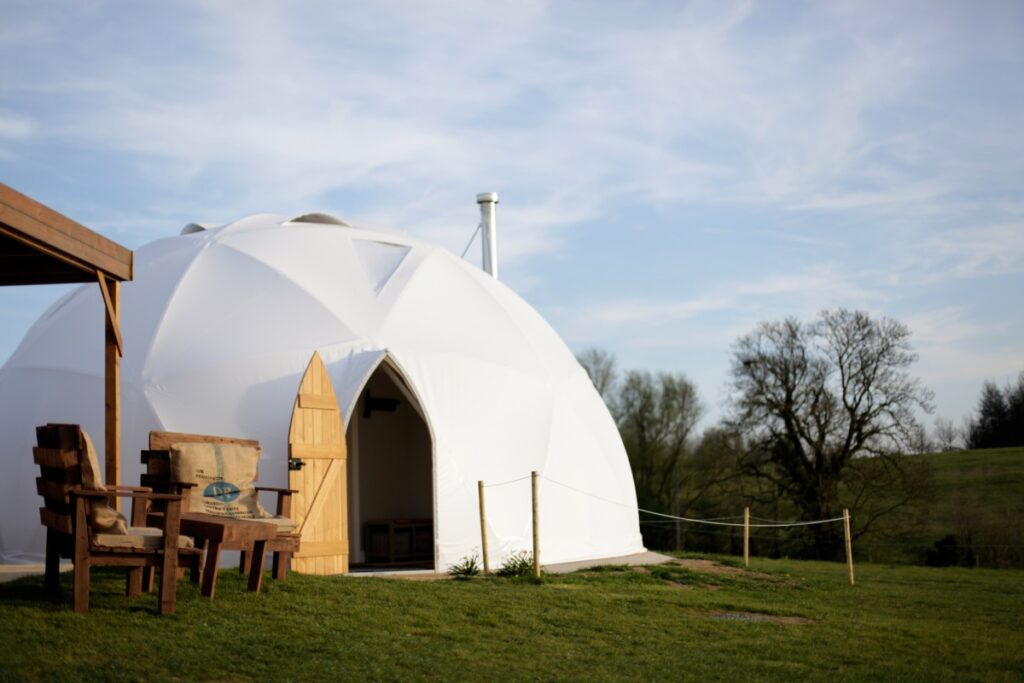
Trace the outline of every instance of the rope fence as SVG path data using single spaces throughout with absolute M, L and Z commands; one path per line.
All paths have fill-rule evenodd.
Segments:
M 757 524 L 753 523 L 748 524 L 742 523 L 716 521 L 711 519 L 698 519 L 683 517 L 637 508 L 639 512 L 654 515 L 672 520 L 721 526 L 749 528 L 781 528 L 801 526 L 807 526 L 837 522 L 845 520 L 843 516 L 823 520 L 762 523 Z
M 489 484 L 478 480 L 478 489 L 484 573 L 490 573 L 486 527 L 485 489 L 499 487 L 531 479 L 531 493 L 533 532 L 533 555 L 535 576 L 540 577 L 539 510 L 538 483 L 539 479 L 600 501 L 609 504 L 662 518 L 662 520 L 644 520 L 639 524 L 676 524 L 682 522 L 743 529 L 744 565 L 749 567 L 749 556 L 750 538 L 766 539 L 771 537 L 751 536 L 750 529 L 769 528 L 777 529 L 828 524 L 842 522 L 844 530 L 844 543 L 850 584 L 855 585 L 849 510 L 844 508 L 842 516 L 819 520 L 783 521 L 751 516 L 749 507 L 744 507 L 744 515 L 703 519 L 684 517 L 646 509 L 606 498 L 539 474 L 535 471 L 529 475 L 505 481 Z M 742 522 L 732 521 L 742 518 Z M 722 533 L 710 531 L 702 533 Z
M 490 484 L 484 484 L 484 488 L 489 488 L 500 487 L 511 484 L 526 480 L 531 478 L 530 474 L 525 476 L 501 482 Z

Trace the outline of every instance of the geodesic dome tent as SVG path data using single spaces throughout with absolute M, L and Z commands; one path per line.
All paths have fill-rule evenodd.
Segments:
M 428 518 L 433 524 L 435 567 L 443 569 L 480 549 L 476 481 L 513 483 L 488 489 L 488 533 L 493 561 L 531 545 L 529 471 L 540 472 L 542 559 L 548 563 L 625 555 L 642 550 L 634 487 L 625 451 L 610 415 L 580 365 L 550 326 L 515 293 L 482 271 L 446 251 L 397 233 L 357 227 L 318 213 L 293 220 L 262 214 L 206 231 L 193 225 L 179 236 L 150 243 L 135 251 L 135 281 L 123 285 L 121 317 L 125 351 L 122 366 L 122 484 L 138 483 L 141 467 L 138 456 L 151 429 L 252 437 L 264 446 L 259 483 L 278 487 L 287 483 L 287 433 L 299 380 L 313 351 L 321 355 L 339 400 L 349 444 L 348 510 L 353 559 L 359 562 L 361 523 L 389 517 Z M 82 287 L 63 297 L 37 321 L 0 373 L 0 454 L 5 472 L 0 482 L 0 562 L 38 561 L 45 550 L 31 452 L 36 424 L 77 422 L 102 443 L 102 301 L 95 287 Z

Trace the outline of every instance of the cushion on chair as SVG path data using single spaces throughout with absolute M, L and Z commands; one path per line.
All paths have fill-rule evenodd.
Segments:
M 264 518 L 256 519 L 258 521 L 275 525 L 278 534 L 290 534 L 295 532 L 298 526 L 297 522 L 290 518 L 279 515 L 275 515 Z
M 196 484 L 189 491 L 189 511 L 206 513 L 243 519 L 257 519 L 270 517 L 259 503 L 254 485 L 261 448 L 238 444 L 198 443 L 172 443 L 170 450 L 171 481 Z
M 110 505 L 109 500 L 105 498 L 89 500 L 91 527 L 94 533 L 113 534 L 126 534 L 128 528 L 126 518 Z M 100 478 L 98 459 L 92 442 L 85 430 L 80 429 L 83 443 L 79 449 L 79 463 L 81 470 L 81 478 L 82 488 L 86 490 L 103 492 L 107 490 Z
M 125 534 L 100 533 L 94 534 L 94 543 L 101 546 L 123 548 L 133 548 L 158 549 L 163 547 L 163 532 L 160 528 L 142 527 L 128 527 Z M 187 536 L 178 536 L 178 548 L 194 548 L 193 538 Z

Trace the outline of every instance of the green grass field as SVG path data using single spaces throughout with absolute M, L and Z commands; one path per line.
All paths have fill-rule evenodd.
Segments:
M 958 514 L 957 503 L 970 503 L 973 507 L 988 509 L 994 516 L 1009 510 L 1020 510 L 1024 502 L 1024 447 L 933 454 L 928 456 L 937 492 L 935 526 L 945 528 L 955 528 Z
M 157 617 L 153 595 L 131 600 L 123 596 L 123 578 L 115 573 L 95 572 L 91 613 L 73 614 L 66 603 L 48 602 L 36 576 L 0 586 L 0 680 L 426 680 L 819 680 L 1018 681 L 1024 679 L 1024 575 L 1014 571 L 870 565 L 859 566 L 857 587 L 847 585 L 844 564 L 754 559 L 750 573 L 734 566 L 712 566 L 689 559 L 686 566 L 596 570 L 547 578 L 539 585 L 524 580 L 410 581 L 371 578 L 290 576 L 284 585 L 267 580 L 263 594 L 246 593 L 236 573 L 224 571 L 215 602 L 205 601 L 188 582 L 180 582 L 178 614 Z
M 979 566 L 996 567 L 1022 567 L 1024 558 L 1024 447 L 931 454 L 927 456 L 933 479 L 934 494 L 927 503 L 927 520 L 923 529 L 905 535 L 901 541 L 905 545 L 894 553 L 885 552 L 884 546 L 873 554 L 885 560 L 920 561 L 925 550 L 933 546 L 936 541 L 950 534 L 954 535 L 961 546 L 969 547 Z

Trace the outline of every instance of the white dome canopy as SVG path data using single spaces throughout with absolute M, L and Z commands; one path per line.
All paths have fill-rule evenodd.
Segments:
M 584 371 L 552 328 L 513 291 L 449 252 L 390 231 L 363 229 L 313 213 L 314 221 L 259 214 L 222 227 L 196 230 L 146 245 L 135 251 L 135 280 L 123 284 L 121 321 L 125 353 L 122 363 L 122 484 L 137 484 L 141 470 L 139 455 L 152 429 L 258 438 L 264 449 L 259 483 L 277 487 L 287 483 L 287 433 L 298 383 L 313 351 L 319 352 L 330 374 L 347 427 L 373 372 L 385 362 L 415 398 L 432 440 L 431 488 L 436 567 L 441 570 L 480 549 L 476 482 L 500 483 L 540 472 L 541 558 L 547 563 L 625 555 L 642 550 L 633 482 L 624 448 L 608 411 Z M 52 422 L 82 423 L 103 453 L 103 306 L 97 286 L 81 286 L 57 302 L 37 321 L 0 373 L 0 450 L 5 474 L 0 480 L 0 562 L 40 560 L 46 535 L 38 520 L 31 449 L 36 425 Z M 493 562 L 530 545 L 530 489 L 528 480 L 488 489 L 489 543 Z

